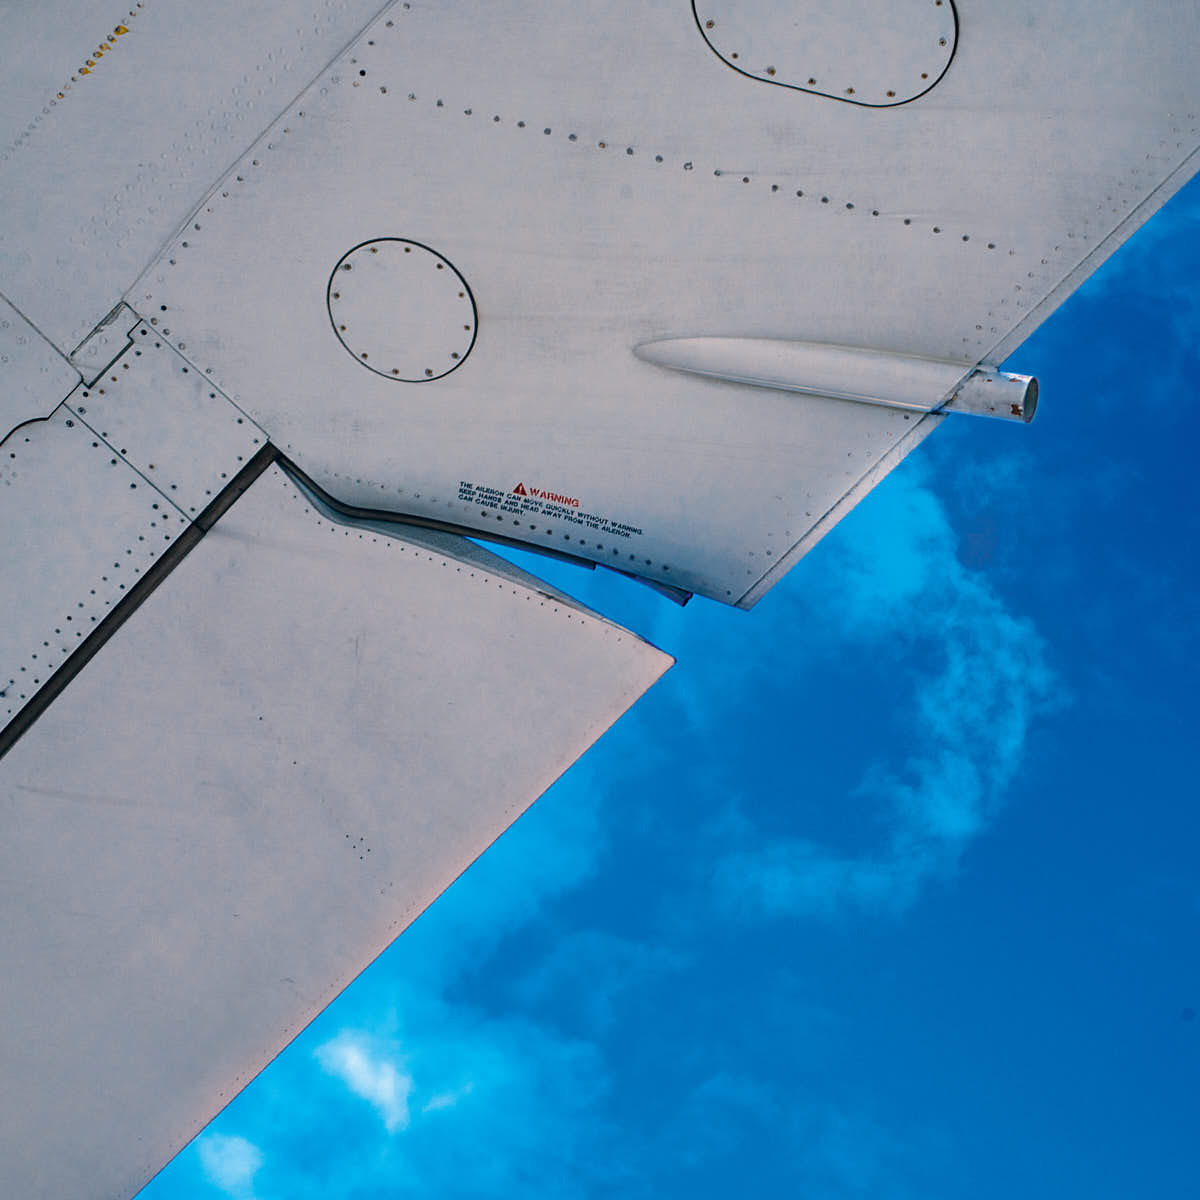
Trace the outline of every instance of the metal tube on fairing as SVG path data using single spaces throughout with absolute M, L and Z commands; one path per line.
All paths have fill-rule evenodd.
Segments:
M 947 410 L 994 417 L 1028 423 L 1033 419 L 1038 403 L 1038 383 L 1035 377 L 1000 372 L 982 367 L 967 377 L 945 406 Z
M 635 355 L 648 363 L 732 383 L 921 412 L 947 409 L 1029 422 L 1036 407 L 1037 384 L 1034 378 L 1004 373 L 985 366 L 972 369 L 968 364 L 858 347 L 779 339 L 708 336 L 657 340 L 634 346 Z

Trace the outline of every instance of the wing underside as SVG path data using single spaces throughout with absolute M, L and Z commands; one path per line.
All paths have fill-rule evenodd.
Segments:
M 188 1140 L 601 734 L 666 669 L 667 657 L 619 628 L 512 575 L 399 538 L 329 522 L 278 466 L 270 466 L 113 634 L 7 755 L 0 790 L 0 895 L 6 915 L 0 945 L 4 965 L 4 1176 L 7 1194 L 127 1197 Z
M 1194 172 L 1200 141 L 1192 6 L 992 4 L 862 6 L 878 25 L 825 5 L 656 3 L 579 9 L 502 0 L 484 6 L 340 0 L 313 14 L 292 4 L 147 2 L 104 16 L 82 0 L 7 10 L 0 104 L 0 482 L 4 483 L 0 895 L 3 899 L 3 1180 L 6 1194 L 124 1197 L 143 1183 L 664 671 L 667 656 L 472 543 L 468 534 L 614 568 L 668 591 L 748 607 L 954 409 L 1028 418 L 1037 388 L 995 368 Z

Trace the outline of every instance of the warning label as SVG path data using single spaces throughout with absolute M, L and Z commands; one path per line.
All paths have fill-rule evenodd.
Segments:
M 520 480 L 508 491 L 460 480 L 458 497 L 460 501 L 479 506 L 481 510 L 491 510 L 516 516 L 533 516 L 558 520 L 608 536 L 629 539 L 643 536 L 643 530 L 639 527 L 585 511 L 579 498 L 565 493 L 548 490 Z

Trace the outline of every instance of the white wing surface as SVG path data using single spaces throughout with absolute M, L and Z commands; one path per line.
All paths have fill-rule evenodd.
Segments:
M 119 629 L 4 759 L 0 793 L 0 878 L 4 1088 L 0 1092 L 5 1195 L 122 1198 L 131 1195 L 493 841 L 667 667 L 668 658 L 617 627 L 511 576 L 409 542 L 325 520 L 277 466 L 262 475 Z
M 463 539 L 470 533 L 620 569 L 683 598 L 691 591 L 748 608 L 937 423 L 957 409 L 1029 420 L 1037 383 L 998 369 L 1037 325 L 1194 172 L 1200 136 L 1196 6 L 915 0 L 827 5 L 728 0 L 587 6 L 326 0 L 325 4 L 146 1 L 109 13 L 83 0 L 6 7 L 0 94 L 0 382 L 6 623 L 0 639 L 2 955 L 0 1181 L 6 1194 L 127 1197 L 666 669 L 667 657 Z
M 961 381 L 1006 357 L 1061 299 L 1190 175 L 1197 138 L 1194 6 L 1031 4 L 853 6 L 658 3 L 576 10 L 503 1 L 487 5 L 391 4 L 303 89 L 319 47 L 338 46 L 355 12 L 312 30 L 285 5 L 254 17 L 148 3 L 100 63 L 12 144 L 4 186 L 8 214 L 0 254 L 11 300 L 68 352 L 120 295 L 216 379 L 321 486 L 344 501 L 517 537 L 746 607 L 937 421 L 916 411 L 824 400 L 802 376 L 783 387 L 746 387 L 744 351 L 726 377 L 673 370 L 634 351 L 667 338 L 861 348 L 892 357 L 897 373 L 914 360 L 956 367 L 955 383 L 928 393 L 924 409 L 942 412 Z M 102 183 L 61 187 L 72 145 L 88 145 Z M 286 94 L 297 96 L 243 155 L 235 156 Z

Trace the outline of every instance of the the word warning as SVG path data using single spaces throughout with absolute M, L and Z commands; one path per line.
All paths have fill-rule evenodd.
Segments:
M 482 511 L 490 510 L 519 517 L 535 517 L 563 522 L 607 536 L 628 539 L 643 536 L 643 530 L 639 527 L 585 511 L 579 498 L 562 492 L 553 491 L 521 481 L 507 491 L 460 480 L 458 498 L 462 502 L 478 505 Z

